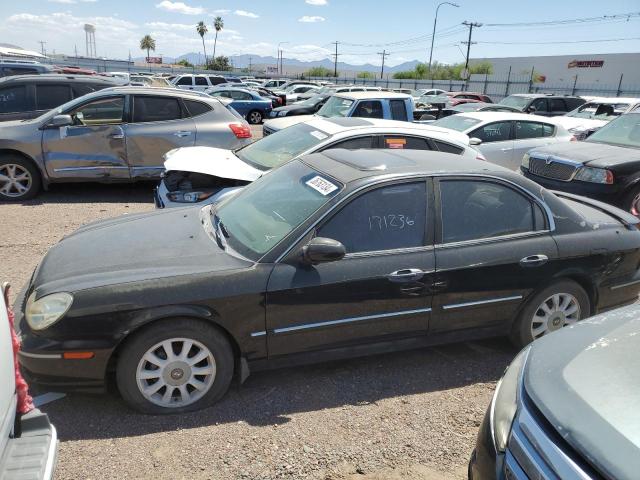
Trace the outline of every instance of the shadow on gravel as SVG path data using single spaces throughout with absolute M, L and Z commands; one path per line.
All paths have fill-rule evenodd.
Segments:
M 34 199 L 21 202 L 18 204 L 25 205 L 58 204 L 105 203 L 153 203 L 153 191 L 158 182 L 146 182 L 116 184 L 82 183 L 52 184 L 48 191 L 43 192 Z
M 241 386 L 233 386 L 225 397 L 217 404 L 207 409 L 187 414 L 162 416 L 148 416 L 136 413 L 127 407 L 117 394 L 98 396 L 72 394 L 43 408 L 56 426 L 61 440 L 101 439 L 136 436 L 158 432 L 201 427 L 242 421 L 254 426 L 262 426 L 288 423 L 290 414 L 336 408 L 346 405 L 368 405 L 382 399 L 458 388 L 477 383 L 497 381 L 517 351 L 504 339 L 493 339 L 482 341 L 449 345 L 302 367 L 273 370 L 254 374 Z

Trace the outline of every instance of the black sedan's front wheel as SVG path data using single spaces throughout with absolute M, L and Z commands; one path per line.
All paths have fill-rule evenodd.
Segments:
M 528 301 L 514 324 L 511 336 L 512 340 L 518 347 L 522 347 L 543 336 L 590 316 L 590 303 L 588 295 L 582 287 L 572 280 L 562 280 L 552 284 L 539 292 Z
M 263 120 L 263 115 L 261 112 L 257 110 L 253 110 L 247 115 L 247 119 L 250 124 L 260 124 Z
M 220 399 L 227 391 L 233 375 L 234 361 L 231 346 L 223 333 L 207 323 L 191 319 L 165 319 L 139 332 L 125 345 L 117 364 L 117 384 L 123 398 L 133 408 L 143 413 L 154 414 L 180 413 L 205 408 Z

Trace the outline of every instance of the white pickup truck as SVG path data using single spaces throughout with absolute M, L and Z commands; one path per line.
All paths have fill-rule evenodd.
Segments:
M 47 415 L 35 409 L 21 415 L 17 412 L 18 406 L 18 396 L 16 390 L 16 370 L 17 366 L 14 362 L 14 356 L 11 329 L 7 311 L 8 284 L 3 284 L 0 298 L 0 479 L 5 480 L 31 479 L 36 480 L 48 480 L 53 478 L 57 454 L 57 435 L 55 427 L 50 423 Z

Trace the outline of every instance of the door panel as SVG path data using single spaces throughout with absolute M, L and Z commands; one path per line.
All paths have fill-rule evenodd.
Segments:
M 467 135 L 471 138 L 479 138 L 482 142 L 477 148 L 487 159 L 489 162 L 503 166 L 515 170 L 513 153 L 514 143 L 512 133 L 512 121 L 505 121 L 503 122 L 495 122 L 487 124 L 472 131 Z
M 97 99 L 66 113 L 71 114 L 75 124 L 67 127 L 53 128 L 44 128 L 42 136 L 43 159 L 50 178 L 71 178 L 104 179 L 108 178 L 123 179 L 129 178 L 126 150 L 126 137 L 122 122 L 124 114 L 124 96 Z
M 267 292 L 267 323 L 270 356 L 370 342 L 385 339 L 426 334 L 430 316 L 432 278 L 435 266 L 433 249 L 431 243 L 433 228 L 427 221 L 427 199 L 426 182 L 412 181 L 374 188 L 351 199 L 314 232 L 316 236 L 334 239 L 344 244 L 347 254 L 342 260 L 312 266 L 301 263 L 299 256 L 304 240 L 284 263 L 277 264 L 269 280 Z
M 132 110 L 132 122 L 125 126 L 127 141 L 127 157 L 132 170 L 131 174 L 133 178 L 157 178 L 163 170 L 163 155 L 170 150 L 179 147 L 193 146 L 195 144 L 196 132 L 195 122 L 190 118 L 181 118 L 187 115 L 182 109 L 180 103 L 176 97 L 150 96 L 134 96 Z
M 478 178 L 440 180 L 437 184 L 440 202 L 439 243 L 436 247 L 436 284 L 440 289 L 434 300 L 434 314 L 430 332 L 499 325 L 511 320 L 526 297 L 533 291 L 551 279 L 557 268 L 557 247 L 548 230 L 548 226 L 542 210 L 532 199 L 504 183 Z M 526 262 L 532 258 L 536 258 L 541 261 Z

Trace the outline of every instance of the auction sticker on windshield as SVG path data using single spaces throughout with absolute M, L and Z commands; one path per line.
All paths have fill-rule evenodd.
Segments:
M 325 196 L 329 195 L 332 192 L 338 189 L 338 186 L 323 178 L 319 176 L 316 176 L 311 179 L 305 182 L 307 185 L 320 193 Z

